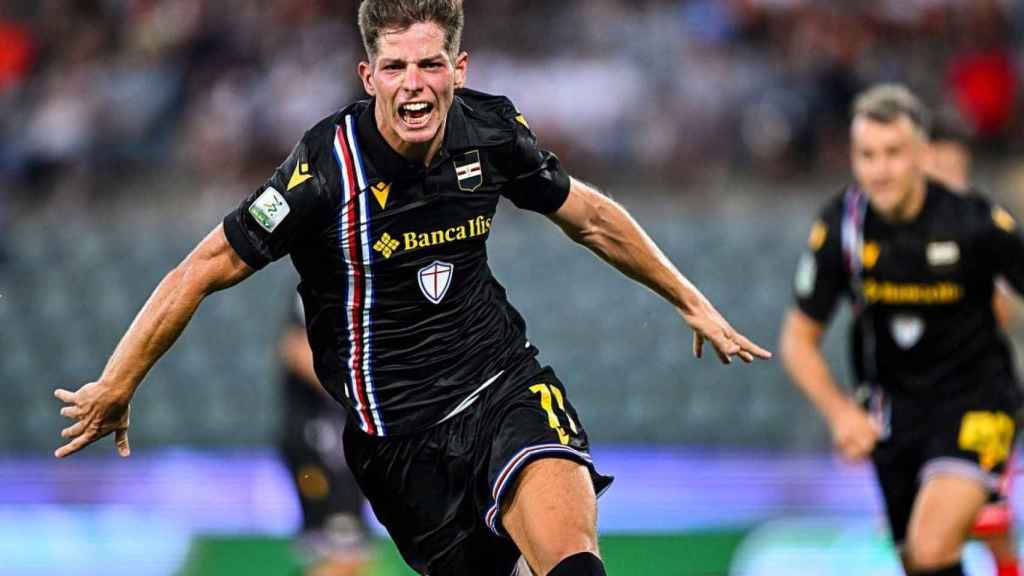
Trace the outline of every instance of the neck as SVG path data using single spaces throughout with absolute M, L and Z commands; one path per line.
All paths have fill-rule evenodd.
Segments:
M 920 213 L 923 209 L 927 194 L 927 182 L 925 178 L 919 178 L 914 183 L 910 192 L 904 201 L 889 215 L 887 219 L 896 223 L 907 223 L 913 221 Z
M 379 100 L 375 107 L 374 114 L 376 125 L 379 132 L 391 148 L 400 155 L 410 161 L 428 166 L 439 150 L 444 139 L 447 118 L 444 118 L 433 139 L 425 142 L 411 143 L 404 141 L 392 127 L 385 124 L 383 120 L 385 112 L 380 109 Z

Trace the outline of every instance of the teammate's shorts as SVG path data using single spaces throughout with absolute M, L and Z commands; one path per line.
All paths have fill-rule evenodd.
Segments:
M 882 414 L 885 433 L 873 452 L 872 459 L 884 498 L 893 539 L 898 546 L 904 541 L 912 510 L 920 486 L 934 476 L 950 474 L 975 480 L 987 489 L 993 502 L 999 498 L 1001 480 L 1013 448 L 1016 429 L 1017 400 L 1013 388 L 989 384 L 974 386 L 960 395 L 940 401 L 897 395 L 875 396 L 872 403 Z
M 296 490 L 301 508 L 303 524 L 299 542 L 304 554 L 314 559 L 330 557 L 363 555 L 367 552 L 368 532 L 361 515 L 363 499 L 358 486 L 341 453 L 340 447 L 345 420 L 337 414 L 314 414 L 302 415 L 290 414 L 285 436 L 281 439 L 280 450 Z
M 600 495 L 613 479 L 597 473 L 591 459 L 586 432 L 563 387 L 552 370 L 532 362 L 490 384 L 468 408 L 449 419 L 415 434 L 381 438 L 367 435 L 350 422 L 345 431 L 344 441 L 347 458 L 378 519 L 387 529 L 406 562 L 421 574 L 440 575 L 509 576 L 521 553 L 502 528 L 502 505 L 507 505 L 520 472 L 529 463 L 541 458 L 564 458 L 587 466 L 596 492 Z

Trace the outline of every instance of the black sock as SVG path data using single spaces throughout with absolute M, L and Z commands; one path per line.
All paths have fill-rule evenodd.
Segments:
M 568 557 L 559 562 L 546 576 L 606 576 L 603 562 L 595 555 L 589 552 L 581 552 Z M 945 576 L 944 573 L 940 576 Z
M 965 576 L 961 563 L 957 562 L 956 564 L 950 565 L 939 569 L 923 570 L 916 570 L 913 572 L 913 576 Z

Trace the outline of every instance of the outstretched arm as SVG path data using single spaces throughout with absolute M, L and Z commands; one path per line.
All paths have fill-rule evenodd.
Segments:
M 737 356 L 749 363 L 755 358 L 771 358 L 771 353 L 757 345 L 733 329 L 702 293 L 676 269 L 649 237 L 621 206 L 586 184 L 572 178 L 569 194 L 563 205 L 549 217 L 573 240 L 587 247 L 624 274 L 648 287 L 674 305 L 687 323 L 694 331 L 693 353 L 701 358 L 704 340 L 710 341 L 723 363 L 730 363 L 730 356 Z
M 99 379 L 83 386 L 74 392 L 61 389 L 55 390 L 55 396 L 67 404 L 61 410 L 62 415 L 76 420 L 60 434 L 69 441 L 54 452 L 60 458 L 74 453 L 113 431 L 118 452 L 122 457 L 130 454 L 127 434 L 131 398 L 149 370 L 179 337 L 203 299 L 211 293 L 235 285 L 253 273 L 253 269 L 244 263 L 227 241 L 222 226 L 218 226 L 176 267 L 165 276 L 140 311 L 110 357 Z

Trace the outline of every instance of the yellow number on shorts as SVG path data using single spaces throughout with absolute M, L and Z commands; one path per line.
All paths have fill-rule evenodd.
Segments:
M 965 414 L 961 423 L 958 442 L 961 449 L 978 453 L 981 467 L 985 470 L 990 470 L 1008 458 L 1011 449 L 1015 426 L 1012 418 L 1004 412 L 971 411 Z
M 568 444 L 569 440 L 569 436 L 565 431 L 555 411 L 552 401 L 552 396 L 554 396 L 555 402 L 567 419 L 573 434 L 579 433 L 577 427 L 571 416 L 565 411 L 564 398 L 560 389 L 552 385 L 541 383 L 530 387 L 531 392 L 540 394 L 540 399 L 541 405 L 548 415 L 548 422 L 550 427 L 557 431 L 561 444 Z

